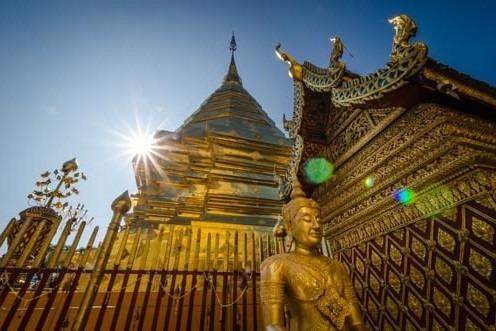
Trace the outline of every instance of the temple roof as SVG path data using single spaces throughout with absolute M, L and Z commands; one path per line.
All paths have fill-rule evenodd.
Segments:
M 221 86 L 203 102 L 201 106 L 188 118 L 185 121 L 181 127 L 176 130 L 176 133 L 186 136 L 203 136 L 208 132 L 214 132 L 237 137 L 262 141 L 270 143 L 278 143 L 289 144 L 286 140 L 283 132 L 279 130 L 260 105 L 244 88 L 236 66 L 234 55 L 233 41 L 231 41 L 231 60 L 228 69 Z

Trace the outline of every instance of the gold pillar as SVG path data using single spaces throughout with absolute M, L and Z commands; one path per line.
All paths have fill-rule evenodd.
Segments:
M 36 258 L 32 265 L 35 268 L 39 268 L 41 264 L 45 258 L 49 248 L 51 242 L 59 226 L 61 221 L 61 217 L 59 216 L 58 216 L 53 223 L 48 234 L 46 236 L 44 241 L 42 245 L 38 251 Z
M 5 228 L 3 232 L 1 233 L 0 238 L 0 247 L 2 246 L 5 240 L 9 235 L 14 228 L 15 222 L 16 224 L 16 220 L 17 219 L 13 218 L 11 220 Z
M 65 226 L 57 244 L 57 245 L 51 255 L 49 260 L 47 264 L 47 268 L 54 268 L 56 265 L 61 252 L 65 243 L 65 242 L 70 234 L 72 226 L 75 220 L 76 219 L 70 218 L 72 219 L 68 220 Z
M 81 260 L 80 266 L 81 268 L 85 268 L 85 266 L 89 257 L 89 255 L 92 249 L 94 241 L 98 232 L 99 228 L 99 226 L 96 226 L 93 231 L 87 245 L 83 256 Z
M 27 259 L 28 259 L 29 255 L 33 250 L 35 245 L 36 245 L 37 241 L 45 227 L 47 220 L 43 220 L 39 226 L 37 227 L 36 231 L 28 243 L 17 262 L 16 263 L 16 268 L 22 268 L 22 267 Z
M 31 222 L 32 218 L 31 217 L 27 217 L 22 225 L 20 230 L 12 242 L 7 252 L 4 256 L 0 263 L 0 267 L 7 267 L 8 264 L 14 253 L 21 242 L 24 235 L 27 231 Z
M 64 262 L 63 263 L 63 267 L 65 268 L 69 267 L 73 256 L 78 244 L 82 234 L 86 225 L 86 221 L 83 221 L 80 225 L 80 226 L 71 246 L 67 254 Z
M 72 331 L 77 331 L 84 330 L 85 325 L 88 318 L 96 295 L 103 276 L 103 271 L 109 259 L 112 247 L 116 237 L 119 228 L 119 224 L 125 213 L 131 208 L 131 202 L 127 191 L 126 191 L 116 199 L 115 199 L 111 206 L 113 212 L 113 216 L 108 227 L 108 230 L 103 242 L 102 248 L 97 258 L 94 269 L 85 292 L 79 309 L 72 327 Z

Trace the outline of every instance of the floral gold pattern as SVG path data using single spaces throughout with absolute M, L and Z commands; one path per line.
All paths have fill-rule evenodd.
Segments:
M 379 281 L 376 276 L 375 277 L 372 273 L 370 276 L 369 283 L 374 292 L 376 292 L 378 294 L 380 289 L 380 285 Z
M 416 256 L 417 255 L 421 260 L 425 260 L 426 254 L 427 251 L 425 246 L 415 237 L 413 237 L 412 240 L 412 250 Z
M 485 278 L 489 280 L 491 276 L 491 274 L 493 270 L 493 263 L 485 256 L 479 253 L 475 250 L 471 248 L 469 258 L 469 263 L 472 268 L 478 273 Z
M 453 276 L 453 272 L 451 267 L 443 260 L 439 258 L 435 260 L 435 270 L 436 272 L 443 280 L 449 284 L 451 284 Z
M 408 305 L 412 312 L 419 318 L 422 316 L 423 308 L 423 306 L 421 302 L 415 295 L 411 294 L 409 294 L 408 297 Z
M 401 287 L 401 282 L 397 275 L 393 272 L 390 271 L 388 274 L 389 275 L 388 280 L 388 282 L 391 288 L 398 294 L 400 293 Z
M 414 284 L 419 288 L 421 289 L 424 287 L 425 283 L 425 279 L 422 272 L 416 267 L 412 265 L 411 264 L 410 275 L 411 279 Z
M 491 244 L 495 243 L 494 242 L 494 227 L 487 223 L 475 217 L 472 220 L 472 230 L 475 235 Z
M 386 300 L 386 307 L 390 313 L 393 318 L 396 319 L 398 318 L 398 305 L 394 302 L 392 298 L 388 296 Z
M 437 309 L 441 310 L 446 316 L 450 316 L 450 315 L 452 308 L 451 303 L 447 296 L 438 289 L 436 287 L 434 290 L 433 301 Z
M 473 285 L 469 284 L 467 290 L 467 300 L 470 304 L 473 307 L 484 315 L 488 316 L 486 315 L 489 313 L 490 305 L 489 301 L 486 295 L 476 288 Z
M 395 245 L 391 245 L 390 248 L 390 256 L 393 261 L 398 265 L 401 265 L 402 260 L 402 256 L 401 252 L 397 249 Z
M 453 253 L 456 245 L 455 239 L 449 234 L 445 231 L 441 229 L 439 229 L 438 236 L 438 242 L 440 246 Z

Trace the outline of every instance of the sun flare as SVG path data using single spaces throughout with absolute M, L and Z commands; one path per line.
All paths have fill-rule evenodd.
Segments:
M 137 114 L 135 114 L 135 121 L 131 124 L 123 120 L 118 130 L 110 130 L 114 135 L 114 141 L 113 145 L 117 153 L 116 156 L 125 160 L 124 164 L 130 164 L 127 162 L 131 161 L 136 171 L 145 172 L 139 176 L 146 176 L 153 172 L 159 176 L 168 177 L 163 172 L 161 165 L 162 160 L 167 160 L 167 154 L 162 145 L 163 144 L 161 136 L 156 134 L 159 130 L 151 129 L 150 120 L 144 125 Z
M 120 155 L 130 159 L 145 160 L 149 160 L 153 158 L 153 155 L 157 153 L 157 143 L 152 129 L 151 131 L 150 125 L 143 127 L 138 119 L 133 127 L 125 122 L 120 131 L 113 131 L 120 141 L 115 145 L 118 145 L 120 151 Z
M 146 157 L 150 156 L 150 155 L 153 150 L 154 141 L 153 136 L 149 135 L 136 135 L 136 136 L 129 140 L 129 146 L 130 152 L 134 155 L 136 155 L 142 157 Z

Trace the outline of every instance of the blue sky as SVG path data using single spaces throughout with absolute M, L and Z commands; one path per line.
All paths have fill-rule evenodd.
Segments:
M 0 196 L 0 228 L 28 206 L 26 195 L 32 191 L 40 173 L 60 167 L 64 161 L 76 156 L 81 169 L 90 178 L 78 186 L 81 193 L 72 203 L 83 203 L 95 219 L 92 225 L 100 225 L 99 241 L 103 236 L 111 216 L 110 205 L 114 198 L 124 191 L 137 192 L 130 157 L 123 145 L 122 135 L 128 136 L 139 127 L 174 131 L 221 84 L 230 60 L 229 43 L 233 30 L 238 42 L 236 61 L 245 87 L 258 101 L 280 128 L 283 113 L 291 118 L 293 97 L 292 83 L 287 74 L 287 65 L 276 58 L 273 47 L 280 41 L 284 50 L 301 62 L 306 60 L 323 67 L 327 66 L 331 49 L 330 36 L 339 35 L 352 56 L 345 52 L 343 59 L 349 69 L 360 74 L 373 72 L 387 62 L 394 32 L 387 18 L 403 12 L 415 20 L 419 28 L 416 39 L 427 43 L 431 57 L 477 79 L 496 85 L 496 52 L 494 43 L 496 2 L 490 0 L 464 1 L 384 0 L 306 1 L 197 1 L 0 1 L 0 156 L 0 178 L 2 185 Z

